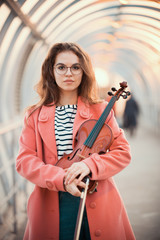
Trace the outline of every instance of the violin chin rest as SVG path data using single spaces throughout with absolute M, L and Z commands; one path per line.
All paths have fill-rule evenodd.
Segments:
M 98 181 L 92 180 L 90 180 L 89 185 L 87 192 L 89 194 L 93 194 L 91 193 L 97 192 Z M 82 192 L 82 188 L 80 187 L 77 188 Z M 85 183 L 85 180 L 84 181 Z
M 89 187 L 87 193 L 91 194 L 95 192 L 97 192 L 98 181 L 96 181 L 90 180 L 90 182 Z

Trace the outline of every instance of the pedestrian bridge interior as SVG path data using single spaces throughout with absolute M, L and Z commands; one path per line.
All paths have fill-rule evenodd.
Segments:
M 38 101 L 38 96 L 34 90 L 34 86 L 40 78 L 42 63 L 50 47 L 57 42 L 76 42 L 90 54 L 93 63 L 101 97 L 107 99 L 107 92 L 112 86 L 118 88 L 120 82 L 127 81 L 130 90 L 139 104 L 141 111 L 141 117 L 140 121 L 143 122 L 143 127 L 151 132 L 158 139 L 160 135 L 160 36 L 160 4 L 159 0 L 49 0 L 0 0 L 0 70 L 0 235 L 1 239 L 21 239 L 17 237 L 21 228 L 26 220 L 26 202 L 30 188 L 24 179 L 23 179 L 15 172 L 15 161 L 18 148 L 18 140 L 21 130 L 23 119 L 24 109 L 28 106 Z M 122 111 L 124 107 L 124 100 L 120 100 L 117 104 L 117 116 L 121 122 Z M 138 230 L 134 229 L 137 235 L 137 240 L 144 240 L 139 238 L 139 234 Z M 150 238 L 151 240 L 160 238 L 160 233 L 157 233 L 156 238 Z

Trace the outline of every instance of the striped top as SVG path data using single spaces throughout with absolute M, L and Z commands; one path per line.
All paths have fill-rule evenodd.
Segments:
M 68 154 L 72 152 L 73 150 L 72 146 L 73 136 L 73 125 L 75 117 L 77 110 L 77 105 L 66 105 L 62 106 L 56 106 L 55 115 L 55 134 L 57 149 L 58 159 L 60 159 L 64 154 L 64 153 Z

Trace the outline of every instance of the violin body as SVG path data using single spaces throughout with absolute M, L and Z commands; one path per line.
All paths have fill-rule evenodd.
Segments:
M 78 162 L 86 158 L 91 156 L 94 153 L 102 154 L 107 152 L 105 151 L 109 150 L 109 148 L 111 145 L 113 140 L 113 136 L 111 128 L 106 124 L 103 124 L 103 125 L 98 135 L 91 148 L 85 145 L 84 143 L 85 141 L 88 137 L 97 122 L 97 120 L 88 120 L 82 124 L 76 136 L 74 145 L 75 147 L 72 153 L 68 154 L 64 154 L 64 156 L 57 162 L 56 166 L 58 166 L 64 169 L 69 168 L 73 163 Z M 96 181 L 90 181 L 89 187 L 88 189 L 88 193 L 92 193 L 96 188 L 98 184 Z

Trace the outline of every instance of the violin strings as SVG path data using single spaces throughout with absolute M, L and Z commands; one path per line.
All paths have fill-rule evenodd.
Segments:
M 91 148 L 100 130 L 103 125 L 104 124 L 102 124 L 104 120 L 102 119 L 106 119 L 102 116 L 107 114 L 105 114 L 106 110 L 107 109 L 105 109 L 101 116 L 92 130 L 89 135 L 87 139 L 88 139 L 86 142 L 87 145 L 89 145 L 87 146 Z
M 85 145 L 89 147 L 90 148 L 91 148 L 95 141 L 100 131 L 103 126 L 103 125 L 105 122 L 105 121 L 109 114 L 116 100 L 117 99 L 113 96 L 111 100 L 110 101 L 102 114 L 94 127 L 90 133 L 88 137 L 85 142 Z

